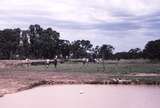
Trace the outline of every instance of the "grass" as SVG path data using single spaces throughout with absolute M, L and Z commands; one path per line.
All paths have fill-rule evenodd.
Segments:
M 26 65 L 22 66 L 18 66 L 11 69 L 12 68 L 6 69 L 1 69 L 0 71 L 30 71 L 43 72 L 47 71 L 48 72 L 74 72 L 91 73 L 101 73 L 101 72 L 109 74 L 118 75 L 134 73 L 155 73 L 160 74 L 160 64 L 148 63 L 130 63 L 126 62 L 114 63 L 109 63 L 105 62 L 104 67 L 105 65 L 105 71 L 102 64 L 98 64 L 90 63 L 84 65 L 81 63 L 68 63 L 58 64 L 57 68 L 54 67 L 54 65 L 49 65 L 48 69 L 45 65 L 32 66 L 32 65 L 28 67 Z

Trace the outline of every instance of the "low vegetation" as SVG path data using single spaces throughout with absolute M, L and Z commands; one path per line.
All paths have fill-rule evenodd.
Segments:
M 70 61 L 63 63 L 58 63 L 58 65 L 56 69 L 53 64 L 50 64 L 48 68 L 47 66 L 46 68 L 45 61 L 45 60 L 40 61 L 40 59 L 37 63 L 42 62 L 45 62 L 43 63 L 38 64 L 40 65 L 32 65 L 28 66 L 27 64 L 20 64 L 24 62 L 22 61 L 20 61 L 16 64 L 13 60 L 13 63 L 15 63 L 15 65 L 8 68 L 1 68 L 0 71 L 6 71 L 10 70 L 15 71 L 29 71 L 42 72 L 46 71 L 47 72 L 74 72 L 89 73 L 93 73 L 102 72 L 108 74 L 118 75 L 140 73 L 155 73 L 160 74 L 160 63 L 154 62 L 156 63 L 151 62 L 148 60 L 122 60 L 118 61 L 114 60 L 108 60 L 104 61 L 104 65 L 103 66 L 103 62 L 99 63 L 88 63 L 84 64 L 81 62 L 80 61 L 76 62 L 68 62 Z M 35 60 L 34 60 L 35 63 L 31 63 L 34 64 L 36 63 Z M 6 64 L 8 66 L 9 64 L 10 63 Z

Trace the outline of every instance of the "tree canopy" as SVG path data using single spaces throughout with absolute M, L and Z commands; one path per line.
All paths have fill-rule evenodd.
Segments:
M 153 59 L 159 59 L 160 61 L 160 38 L 159 40 L 151 41 L 149 41 L 146 45 L 144 49 L 144 54 L 146 58 Z
M 34 25 L 30 25 L 28 29 L 26 30 L 22 30 L 18 28 L 16 29 L 8 29 L 0 30 L 0 59 L 23 59 L 27 58 L 36 59 L 40 59 L 53 58 L 56 56 L 62 57 L 64 58 L 68 57 L 73 58 L 85 58 L 83 57 L 92 58 L 115 59 L 136 59 L 146 57 L 144 58 L 155 59 L 160 59 L 160 40 L 151 41 L 147 43 L 144 49 L 145 50 L 142 50 L 138 48 L 131 49 L 127 52 L 118 52 L 114 54 L 113 53 L 114 49 L 115 49 L 112 45 L 108 44 L 104 44 L 100 46 L 96 46 L 94 47 L 92 43 L 88 40 L 76 40 L 72 42 L 60 38 L 60 33 L 50 28 L 43 29 L 40 25 L 36 24 Z

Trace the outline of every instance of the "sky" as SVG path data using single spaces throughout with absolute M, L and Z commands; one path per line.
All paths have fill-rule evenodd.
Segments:
M 0 29 L 9 28 L 16 28 L 18 27 L 22 29 L 27 29 L 30 24 L 40 24 L 44 28 L 51 27 L 55 30 L 60 33 L 62 39 L 66 39 L 72 41 L 81 39 L 90 40 L 92 44 L 96 45 L 109 44 L 115 47 L 115 52 L 122 51 L 127 51 L 132 48 L 139 48 L 143 49 L 147 42 L 153 40 L 160 39 L 160 0 L 0 0 Z

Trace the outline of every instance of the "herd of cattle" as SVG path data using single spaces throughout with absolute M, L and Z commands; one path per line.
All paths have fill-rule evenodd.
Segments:
M 82 63 L 84 65 L 88 63 L 95 63 L 99 64 L 104 62 L 103 61 L 102 59 L 90 59 L 86 58 L 76 59 L 61 59 L 57 58 L 51 59 L 35 59 L 37 60 L 29 59 L 28 58 L 24 60 L 0 60 L 0 69 L 5 68 L 9 68 L 19 66 L 27 66 L 34 65 L 32 66 L 41 65 L 45 65 L 47 67 L 52 64 L 56 67 L 54 68 L 56 68 L 58 64 L 69 63 Z
M 39 60 L 35 60 L 25 59 L 22 64 L 33 65 L 46 65 L 47 67 L 51 64 L 54 64 L 55 66 L 56 69 L 58 63 L 62 64 L 66 62 L 75 63 L 81 63 L 85 64 L 90 63 L 101 63 L 104 61 L 101 59 L 90 59 L 86 58 L 78 59 L 60 59 L 54 58 L 56 59 L 51 59 Z

